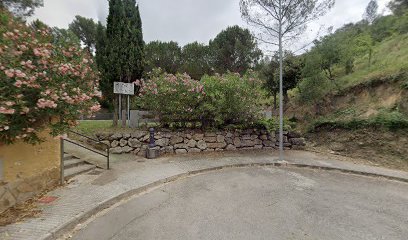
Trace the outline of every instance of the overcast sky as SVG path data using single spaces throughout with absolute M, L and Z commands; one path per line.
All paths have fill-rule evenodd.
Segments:
M 145 41 L 159 40 L 166 41 L 174 40 L 183 45 L 190 42 L 197 41 L 205 43 L 212 39 L 222 30 L 231 25 L 239 25 L 247 28 L 247 25 L 242 21 L 239 8 L 239 0 L 139 0 L 141 14 Z M 44 0 L 44 7 L 37 9 L 34 18 L 38 18 L 51 26 L 56 26 L 62 28 L 66 28 L 76 14 L 104 22 L 108 12 L 108 0 Z M 323 25 L 326 29 L 332 25 L 335 29 L 347 23 L 361 20 L 365 8 L 370 0 L 336 0 L 335 7 L 325 16 L 309 27 L 309 31 L 315 31 Z M 385 12 L 385 7 L 390 0 L 378 0 L 381 12 Z M 304 42 L 316 34 L 310 32 L 305 35 Z

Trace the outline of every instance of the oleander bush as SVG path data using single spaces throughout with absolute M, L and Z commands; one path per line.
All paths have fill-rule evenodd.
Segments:
M 54 137 L 62 134 L 71 126 L 75 125 L 80 115 L 91 115 L 100 108 L 97 100 L 100 96 L 98 74 L 90 56 L 82 50 L 78 42 L 56 40 L 50 28 L 43 24 L 36 23 L 30 26 L 15 18 L 4 9 L 0 9 L 0 142 L 7 144 L 20 140 L 34 144 L 42 141 L 37 134 L 47 128 Z
M 138 80 L 135 84 L 141 87 L 138 103 L 141 108 L 150 111 L 155 112 L 159 118 L 162 125 L 167 125 L 186 126 L 189 124 L 194 126 L 223 128 L 221 127 L 233 124 L 253 125 L 260 119 L 260 115 L 262 111 L 262 100 L 265 96 L 264 92 L 261 87 L 262 85 L 259 81 L 252 73 L 242 76 L 235 73 L 228 73 L 223 75 L 205 76 L 199 81 L 193 80 L 186 74 L 179 74 L 175 75 L 163 73 L 159 70 L 154 70 L 150 75 L 147 80 Z

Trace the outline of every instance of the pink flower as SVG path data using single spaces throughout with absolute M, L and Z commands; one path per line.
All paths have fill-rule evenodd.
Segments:
M 4 71 L 6 75 L 10 78 L 14 77 L 14 70 L 12 69 L 8 70 L 6 70 Z
M 14 84 L 14 86 L 17 86 L 15 87 L 20 88 L 22 86 L 23 82 L 21 80 L 17 80 Z
M 8 114 L 11 115 L 15 113 L 15 110 L 13 109 L 9 109 L 2 107 L 0 107 L 0 113 L 4 114 Z

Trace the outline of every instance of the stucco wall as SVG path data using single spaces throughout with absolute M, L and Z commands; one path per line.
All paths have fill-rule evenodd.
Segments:
M 60 141 L 50 136 L 46 131 L 39 135 L 44 138 L 46 142 L 36 145 L 32 145 L 21 142 L 18 142 L 12 145 L 0 145 L 0 212 L 20 202 L 24 201 L 47 188 L 54 186 L 59 183 L 60 175 Z

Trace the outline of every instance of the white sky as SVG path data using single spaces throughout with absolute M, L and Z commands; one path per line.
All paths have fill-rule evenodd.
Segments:
M 168 41 L 173 40 L 178 42 L 182 45 L 190 42 L 197 41 L 205 43 L 212 39 L 222 30 L 231 25 L 239 25 L 243 27 L 248 27 L 241 18 L 239 7 L 239 0 L 139 0 L 141 15 L 143 23 L 144 38 L 146 42 L 157 40 Z M 108 12 L 108 0 L 44 0 L 44 7 L 36 10 L 34 18 L 38 18 L 51 26 L 56 26 L 62 28 L 67 28 L 68 24 L 72 21 L 75 15 L 79 15 L 104 22 Z M 336 29 L 347 23 L 354 22 L 361 20 L 366 7 L 370 0 L 336 0 L 335 7 L 325 16 L 309 27 L 309 31 L 301 41 L 306 42 L 310 41 L 315 34 L 313 33 L 323 25 L 325 29 L 332 26 Z M 391 0 L 378 0 L 380 12 L 387 13 L 385 5 Z

